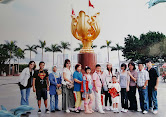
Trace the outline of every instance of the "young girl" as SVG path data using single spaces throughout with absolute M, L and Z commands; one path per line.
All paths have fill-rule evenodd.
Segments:
M 82 76 L 81 69 L 82 69 L 81 64 L 76 64 L 75 69 L 75 71 L 73 75 L 74 82 L 74 86 L 75 100 L 76 100 L 75 103 L 75 112 L 78 113 L 81 111 L 81 101 L 82 103 L 81 96 L 81 85 L 83 78 L 82 80 Z
M 119 113 L 118 106 L 119 102 L 119 98 L 120 86 L 118 82 L 117 83 L 117 79 L 116 76 L 112 76 L 112 83 L 109 83 L 109 84 L 108 88 L 112 89 L 110 88 L 115 88 L 117 92 L 116 93 L 117 96 L 113 98 L 112 96 L 113 108 L 113 112 L 116 113 L 116 112 Z
M 94 112 L 92 109 L 93 96 L 92 93 L 92 81 L 93 83 L 92 78 L 90 74 L 91 72 L 91 68 L 87 66 L 85 68 L 85 73 L 83 77 L 83 83 L 85 95 L 84 105 L 85 111 L 85 113 L 90 113 Z M 90 98 L 89 104 L 88 102 L 88 98 Z

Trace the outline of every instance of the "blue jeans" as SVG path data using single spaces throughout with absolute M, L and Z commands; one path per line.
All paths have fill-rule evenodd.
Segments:
M 139 91 L 140 103 L 141 110 L 144 111 L 144 110 L 147 111 L 149 110 L 149 106 L 148 93 L 148 87 L 145 88 L 147 89 L 143 89 L 143 87 L 139 87 L 138 90 Z
M 29 101 L 30 91 L 31 88 L 28 88 L 20 90 L 21 94 L 21 105 L 29 105 Z
M 157 90 L 154 90 L 154 88 L 150 88 L 149 86 L 148 90 L 149 102 L 149 108 L 152 108 L 154 110 L 158 110 L 158 106 L 157 95 Z
M 50 95 L 50 110 L 53 111 L 57 109 L 58 109 L 58 95 L 57 94 L 55 95 Z

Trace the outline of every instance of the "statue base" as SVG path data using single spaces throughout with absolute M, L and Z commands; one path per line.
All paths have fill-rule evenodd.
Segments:
M 97 63 L 97 54 L 93 53 L 79 53 L 78 56 L 78 64 L 79 62 L 82 66 L 82 73 L 84 74 L 85 73 L 84 68 L 85 70 L 85 66 L 89 66 L 91 69 L 91 73 L 94 73 L 95 71 L 95 67 Z

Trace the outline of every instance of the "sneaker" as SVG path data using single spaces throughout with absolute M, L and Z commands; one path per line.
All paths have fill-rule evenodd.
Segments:
M 128 111 L 128 109 L 124 109 L 124 111 L 122 112 L 127 113 Z
M 105 107 L 105 110 L 109 111 L 111 109 L 109 107 Z
M 81 113 L 80 112 L 78 109 L 74 111 L 77 113 Z
M 111 110 L 113 110 L 113 107 L 111 106 L 108 108 Z
M 149 112 L 147 111 L 143 111 L 143 114 L 147 114 Z
M 55 111 L 61 111 L 59 109 L 55 109 Z
M 52 110 L 51 113 L 55 113 L 55 110 Z
M 114 107 L 113 112 L 116 113 L 116 109 Z
M 158 112 L 158 110 L 154 110 L 153 113 L 153 114 L 157 114 Z
M 68 109 L 67 108 L 66 113 L 70 113 L 70 110 Z
M 69 108 L 70 111 L 73 112 L 75 111 L 75 108 Z
M 45 113 L 49 114 L 51 112 L 47 109 L 46 108 Z
M 137 112 L 141 112 L 142 110 L 141 109 L 137 109 Z
M 119 109 L 117 108 L 116 107 L 116 112 L 119 113 Z
M 38 114 L 42 113 L 41 112 L 40 108 L 38 111 Z
M 103 111 L 99 111 L 99 113 L 103 114 L 106 113 L 102 110 Z
M 125 112 L 123 111 L 126 109 L 122 108 L 121 112 Z

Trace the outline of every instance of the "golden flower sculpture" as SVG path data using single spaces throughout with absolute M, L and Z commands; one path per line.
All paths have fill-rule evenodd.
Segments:
M 86 14 L 84 11 L 80 11 L 79 14 L 79 16 L 72 15 L 71 30 L 73 36 L 77 39 L 81 41 L 82 41 L 83 47 L 80 51 L 80 53 L 93 53 L 94 51 L 91 46 L 92 46 L 92 42 L 96 39 L 100 32 L 100 28 L 98 20 L 98 17 L 100 13 L 96 13 L 93 17 L 92 15 L 91 18 L 87 15 Z

